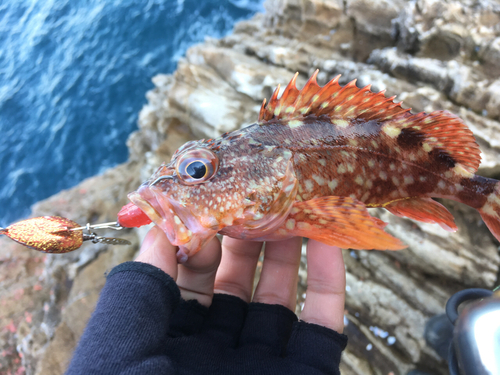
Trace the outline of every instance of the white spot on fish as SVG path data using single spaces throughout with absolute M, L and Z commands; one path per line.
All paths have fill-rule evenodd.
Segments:
M 389 136 L 389 137 L 394 138 L 398 137 L 401 132 L 401 128 L 398 128 L 388 124 L 382 127 L 382 131 Z
M 293 230 L 295 227 L 295 220 L 293 219 L 288 219 L 286 222 L 285 227 L 289 230 Z
M 328 183 L 328 187 L 333 191 L 338 185 L 338 181 L 335 179 L 329 182 Z
M 423 143 L 422 146 L 424 151 L 428 153 L 432 151 L 433 147 L 427 143 Z
M 413 176 L 405 176 L 404 179 L 404 184 L 406 184 L 406 185 L 414 183 L 414 179 Z
M 460 177 L 472 178 L 474 174 L 465 169 L 461 164 L 457 164 L 453 169 L 457 175 L 462 176 Z
M 261 212 L 256 212 L 253 217 L 253 220 L 256 221 L 262 219 L 264 216 L 265 215 Z
M 305 186 L 306 190 L 310 192 L 314 189 L 314 185 L 312 181 L 308 179 L 304 181 Z
M 299 120 L 290 120 L 288 124 L 291 129 L 297 128 L 303 125 L 303 122 Z
M 309 223 L 303 222 L 298 222 L 297 224 L 297 228 L 301 230 L 307 230 L 305 231 L 311 230 L 311 225 Z
M 326 184 L 326 180 L 321 176 L 316 174 L 313 174 L 312 177 L 316 182 L 319 186 L 324 186 Z
M 349 126 L 349 122 L 345 120 L 341 119 L 335 119 L 331 121 L 333 122 L 333 124 L 341 128 L 347 128 Z M 340 107 L 339 105 L 336 109 L 337 111 L 337 108 L 341 108 Z

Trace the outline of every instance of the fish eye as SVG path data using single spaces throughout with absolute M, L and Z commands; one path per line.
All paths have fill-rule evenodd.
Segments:
M 204 177 L 207 173 L 207 171 L 208 171 L 206 166 L 203 162 L 199 160 L 195 160 L 187 165 L 186 168 L 186 173 L 190 176 L 195 179 L 200 179 Z
M 190 150 L 179 156 L 176 165 L 176 172 L 182 183 L 189 185 L 204 183 L 214 176 L 217 171 L 219 164 L 218 157 L 211 151 L 207 149 L 196 149 L 194 150 Z

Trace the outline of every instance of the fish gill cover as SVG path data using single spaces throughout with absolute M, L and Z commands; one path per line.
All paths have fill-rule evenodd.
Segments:
M 29 214 L 30 206 L 36 202 L 127 159 L 126 138 L 136 127 L 137 115 L 145 101 L 145 92 L 153 87 L 150 78 L 159 73 L 169 73 L 175 69 L 177 61 L 190 45 L 203 41 L 205 36 L 220 37 L 228 33 L 236 21 L 249 17 L 262 9 L 263 0 L 154 0 L 146 2 L 93 0 L 73 2 L 68 0 L 8 0 L 0 4 L 0 135 L 0 226 L 6 226 L 13 221 Z

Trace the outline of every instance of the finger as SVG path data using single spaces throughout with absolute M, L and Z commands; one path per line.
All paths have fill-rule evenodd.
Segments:
M 208 307 L 212 301 L 214 290 L 215 275 L 221 259 L 221 246 L 219 238 L 215 237 L 197 253 L 189 258 L 185 263 L 179 265 L 177 283 L 180 289 L 182 298 L 186 300 L 195 299 L 201 304 Z
M 252 295 L 255 272 L 258 260 L 262 246 L 262 242 L 244 241 L 231 238 L 224 236 L 222 243 L 222 257 L 215 281 L 215 292 L 232 295 L 240 298 L 249 303 Z
M 176 256 L 177 248 L 170 243 L 163 231 L 156 226 L 153 226 L 146 236 L 141 247 L 139 256 L 134 260 L 139 262 L 148 263 L 161 269 L 175 280 L 177 279 L 177 258 Z
M 321 325 L 342 333 L 344 325 L 343 324 L 345 297 L 346 278 L 345 277 L 345 268 L 341 249 L 334 246 L 329 246 L 313 240 L 309 240 L 307 251 L 307 268 L 308 274 L 307 279 L 308 283 L 304 308 L 301 314 L 301 320 Z
M 301 236 L 285 240 L 274 242 L 266 242 L 262 272 L 255 293 L 253 301 L 269 304 L 279 304 L 284 306 L 293 311 L 295 310 L 297 295 L 298 271 L 300 263 L 302 240 Z

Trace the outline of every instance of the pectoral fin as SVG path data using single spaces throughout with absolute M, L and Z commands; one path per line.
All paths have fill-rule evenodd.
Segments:
M 406 247 L 400 240 L 383 231 L 385 223 L 369 214 L 365 205 L 360 201 L 347 197 L 329 196 L 331 197 L 323 197 L 303 202 L 296 202 L 288 218 L 280 229 L 285 230 L 292 235 L 306 237 L 317 240 L 326 244 L 343 248 L 389 250 L 398 250 Z
M 412 198 L 394 202 L 386 206 L 384 206 L 388 211 L 397 216 L 410 218 L 420 222 L 433 223 L 439 224 L 444 229 L 448 231 L 455 232 L 457 228 L 452 215 L 444 206 L 430 198 Z

